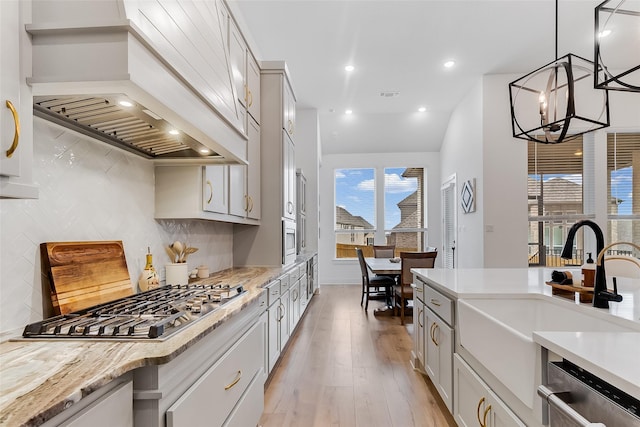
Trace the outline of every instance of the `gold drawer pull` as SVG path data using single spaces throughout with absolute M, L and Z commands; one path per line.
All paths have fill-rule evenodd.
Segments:
M 19 144 L 20 128 L 20 123 L 18 114 L 13 104 L 8 100 L 6 100 L 6 104 L 7 108 L 11 111 L 13 117 L 14 123 L 14 135 L 13 142 L 10 148 L 6 152 L 7 159 L 8 158 L 12 157 Z
M 485 399 L 483 396 L 479 401 L 478 403 L 477 410 L 477 419 L 479 423 L 480 426 L 484 426 L 480 418 L 480 409 Z
M 431 304 L 432 304 L 436 306 L 441 306 L 441 304 L 439 300 L 432 298 L 430 300 Z
M 212 184 L 210 180 L 207 180 L 206 183 L 210 190 L 210 195 L 207 201 L 207 204 L 210 204 L 212 200 L 213 195 L 213 191 Z
M 237 373 L 237 376 L 235 380 L 231 383 L 225 386 L 224 390 L 228 390 L 235 386 L 241 379 L 242 377 L 242 372 L 240 369 Z
M 486 427 L 487 423 L 486 425 L 487 420 L 487 416 L 491 409 L 491 405 L 488 405 L 484 412 L 483 419 L 482 427 Z

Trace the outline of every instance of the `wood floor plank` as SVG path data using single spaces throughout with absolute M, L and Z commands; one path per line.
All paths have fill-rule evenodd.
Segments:
M 410 362 L 413 324 L 401 325 L 398 317 L 375 317 L 372 311 L 382 303 L 372 300 L 367 313 L 359 304 L 360 286 L 323 286 L 321 292 L 314 297 L 268 382 L 265 392 L 265 407 L 260 422 L 261 427 L 324 427 L 328 426 L 351 427 L 393 426 L 400 427 L 454 427 L 455 423 L 429 379 L 412 369 Z

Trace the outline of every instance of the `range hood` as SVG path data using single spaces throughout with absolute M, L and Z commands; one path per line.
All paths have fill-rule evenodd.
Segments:
M 66 0 L 34 0 L 32 4 L 32 23 L 25 27 L 32 37 L 32 75 L 28 80 L 33 92 L 35 115 L 160 163 L 228 163 L 247 164 L 247 138 L 243 130 L 244 114 L 239 110 L 228 50 L 225 46 L 218 2 L 185 2 L 181 7 L 203 16 L 210 31 L 218 36 L 207 40 L 206 51 L 180 52 L 180 40 L 172 40 L 167 36 L 177 34 L 174 28 L 163 28 L 152 20 L 168 21 L 159 16 L 158 2 L 142 2 L 123 0 L 100 0 L 88 2 L 70 2 Z M 215 58 L 215 73 L 211 73 L 200 57 Z

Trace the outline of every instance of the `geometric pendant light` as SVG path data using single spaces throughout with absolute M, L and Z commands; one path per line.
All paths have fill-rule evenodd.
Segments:
M 599 89 L 640 92 L 640 0 L 607 0 L 595 8 L 595 61 L 594 86 Z
M 551 144 L 567 141 L 585 133 L 610 126 L 608 91 L 593 90 L 594 68 L 593 62 L 573 54 L 558 57 L 558 0 L 556 0 L 555 53 L 556 60 L 533 71 L 509 84 L 512 128 L 513 136 L 522 139 Z

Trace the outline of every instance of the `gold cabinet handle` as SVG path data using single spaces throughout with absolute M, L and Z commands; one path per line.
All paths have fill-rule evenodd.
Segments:
M 285 309 L 283 305 L 281 304 L 280 303 L 281 316 L 279 320 L 280 322 L 285 316 Z
M 287 201 L 287 210 L 289 214 L 293 213 L 293 207 L 294 207 L 293 203 L 289 201 L 288 203 Z
M 477 419 L 481 427 L 485 427 L 480 418 L 480 409 L 485 400 L 485 397 L 482 397 L 479 401 L 477 407 Z
M 439 327 L 435 322 L 431 324 L 430 330 L 430 334 L 432 342 L 437 346 L 439 346 L 439 344 L 435 337 L 435 334 Z
M 421 323 L 422 315 L 424 311 L 421 309 L 420 308 L 418 315 L 418 323 L 420 327 L 423 327 L 424 325 L 425 324 Z
M 252 92 L 250 91 L 248 87 L 247 88 L 247 103 L 248 107 L 251 107 L 253 102 Z
M 213 194 L 213 189 L 212 184 L 210 180 L 207 180 L 206 183 L 208 187 L 210 190 L 210 195 L 207 201 L 207 204 L 210 204 L 212 200 Z
M 248 199 L 248 195 L 245 194 L 244 197 L 244 209 L 246 213 L 248 211 L 249 203 Z
M 254 205 L 253 200 L 251 196 L 248 196 L 249 207 L 248 208 L 248 212 L 252 212 L 253 210 Z
M 6 100 L 6 106 L 11 112 L 13 117 L 14 123 L 14 136 L 12 144 L 10 148 L 6 152 L 7 158 L 11 158 L 17 148 L 19 144 L 20 130 L 20 122 L 18 114 L 13 104 L 8 100 Z
M 439 300 L 432 298 L 430 300 L 431 304 L 432 304 L 436 306 L 441 306 L 441 304 Z
M 483 416 L 483 420 L 482 427 L 486 427 L 487 420 L 487 416 L 491 409 L 491 405 L 488 405 L 484 412 Z
M 232 382 L 224 387 L 225 390 L 228 390 L 235 386 L 241 379 L 242 377 L 242 372 L 240 369 L 237 373 L 236 379 Z
M 288 132 L 291 136 L 293 133 L 293 123 L 291 119 L 289 119 L 288 122 Z

